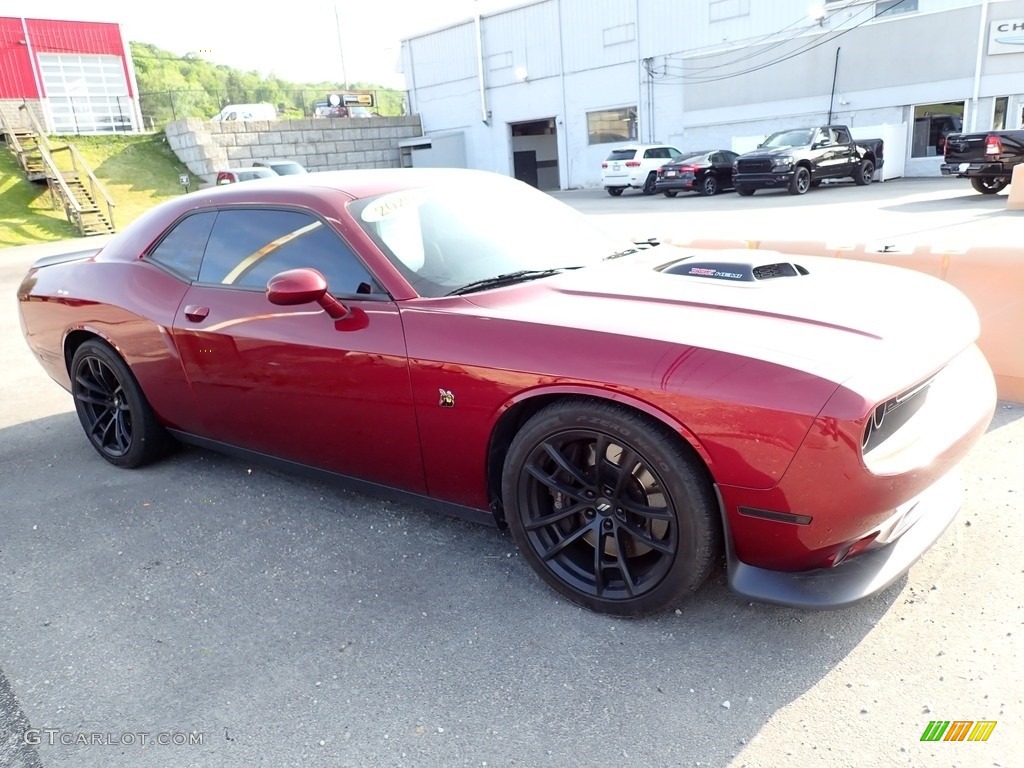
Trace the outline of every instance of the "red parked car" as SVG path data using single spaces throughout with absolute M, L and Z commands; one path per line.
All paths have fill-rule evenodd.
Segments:
M 41 259 L 17 291 L 25 338 L 49 375 L 72 393 L 84 431 L 99 455 L 116 466 L 137 467 L 162 456 L 175 439 L 324 474 L 509 527 L 525 557 L 555 590 L 589 608 L 628 616 L 663 610 L 697 588 L 725 554 L 731 587 L 748 598 L 810 608 L 845 605 L 884 589 L 932 545 L 956 514 L 960 488 L 954 468 L 988 426 L 995 404 L 993 376 L 976 346 L 978 319 L 970 303 L 948 284 L 914 272 L 863 263 L 753 251 L 707 252 L 665 245 L 643 250 L 616 242 L 578 213 L 524 184 L 495 174 L 463 170 L 398 169 L 340 172 L 216 188 L 176 198 L 148 212 L 98 251 Z

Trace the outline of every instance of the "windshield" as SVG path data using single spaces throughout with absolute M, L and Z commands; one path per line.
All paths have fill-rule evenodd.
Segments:
M 791 130 L 779 132 L 771 135 L 761 144 L 761 147 L 769 148 L 796 147 L 807 146 L 811 144 L 814 131 L 811 129 L 803 129 L 799 130 Z
M 290 175 L 303 174 L 307 173 L 306 169 L 296 163 L 282 163 L 280 164 L 273 164 L 272 169 L 279 175 Z
M 479 281 L 526 270 L 558 270 L 594 264 L 616 253 L 629 249 L 632 244 L 614 237 L 591 224 L 584 215 L 528 185 L 503 176 L 481 174 L 468 183 L 463 176 L 426 186 L 355 201 L 348 206 L 358 224 L 376 243 L 421 297 L 440 297 Z

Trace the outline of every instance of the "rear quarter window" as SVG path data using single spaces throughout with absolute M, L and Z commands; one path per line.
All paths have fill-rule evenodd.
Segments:
M 198 279 L 203 255 L 217 216 L 215 210 L 190 215 L 180 221 L 170 229 L 146 257 L 149 261 L 155 262 L 170 271 L 191 282 Z

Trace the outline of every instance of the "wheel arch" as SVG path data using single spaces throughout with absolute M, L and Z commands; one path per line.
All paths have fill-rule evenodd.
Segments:
M 70 377 L 71 363 L 75 354 L 80 346 L 87 341 L 93 339 L 98 339 L 106 344 L 124 360 L 124 357 L 110 339 L 101 333 L 93 329 L 87 328 L 75 328 L 66 333 L 63 343 L 63 350 L 65 367 Z
M 486 470 L 487 492 L 491 511 L 499 528 L 506 527 L 501 495 L 502 475 L 506 456 L 515 436 L 527 421 L 545 407 L 559 401 L 590 402 L 612 404 L 633 412 L 660 427 L 666 435 L 680 444 L 693 457 L 696 464 L 706 475 L 709 485 L 713 490 L 715 482 L 711 467 L 710 456 L 693 433 L 682 423 L 644 401 L 619 393 L 611 394 L 601 390 L 560 388 L 552 390 L 534 391 L 520 394 L 507 402 L 492 429 L 486 453 Z

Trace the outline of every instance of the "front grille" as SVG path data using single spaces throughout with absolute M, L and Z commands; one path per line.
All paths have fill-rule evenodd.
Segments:
M 773 165 L 771 159 L 754 159 L 742 160 L 738 161 L 737 169 L 739 173 L 766 173 L 772 170 Z

